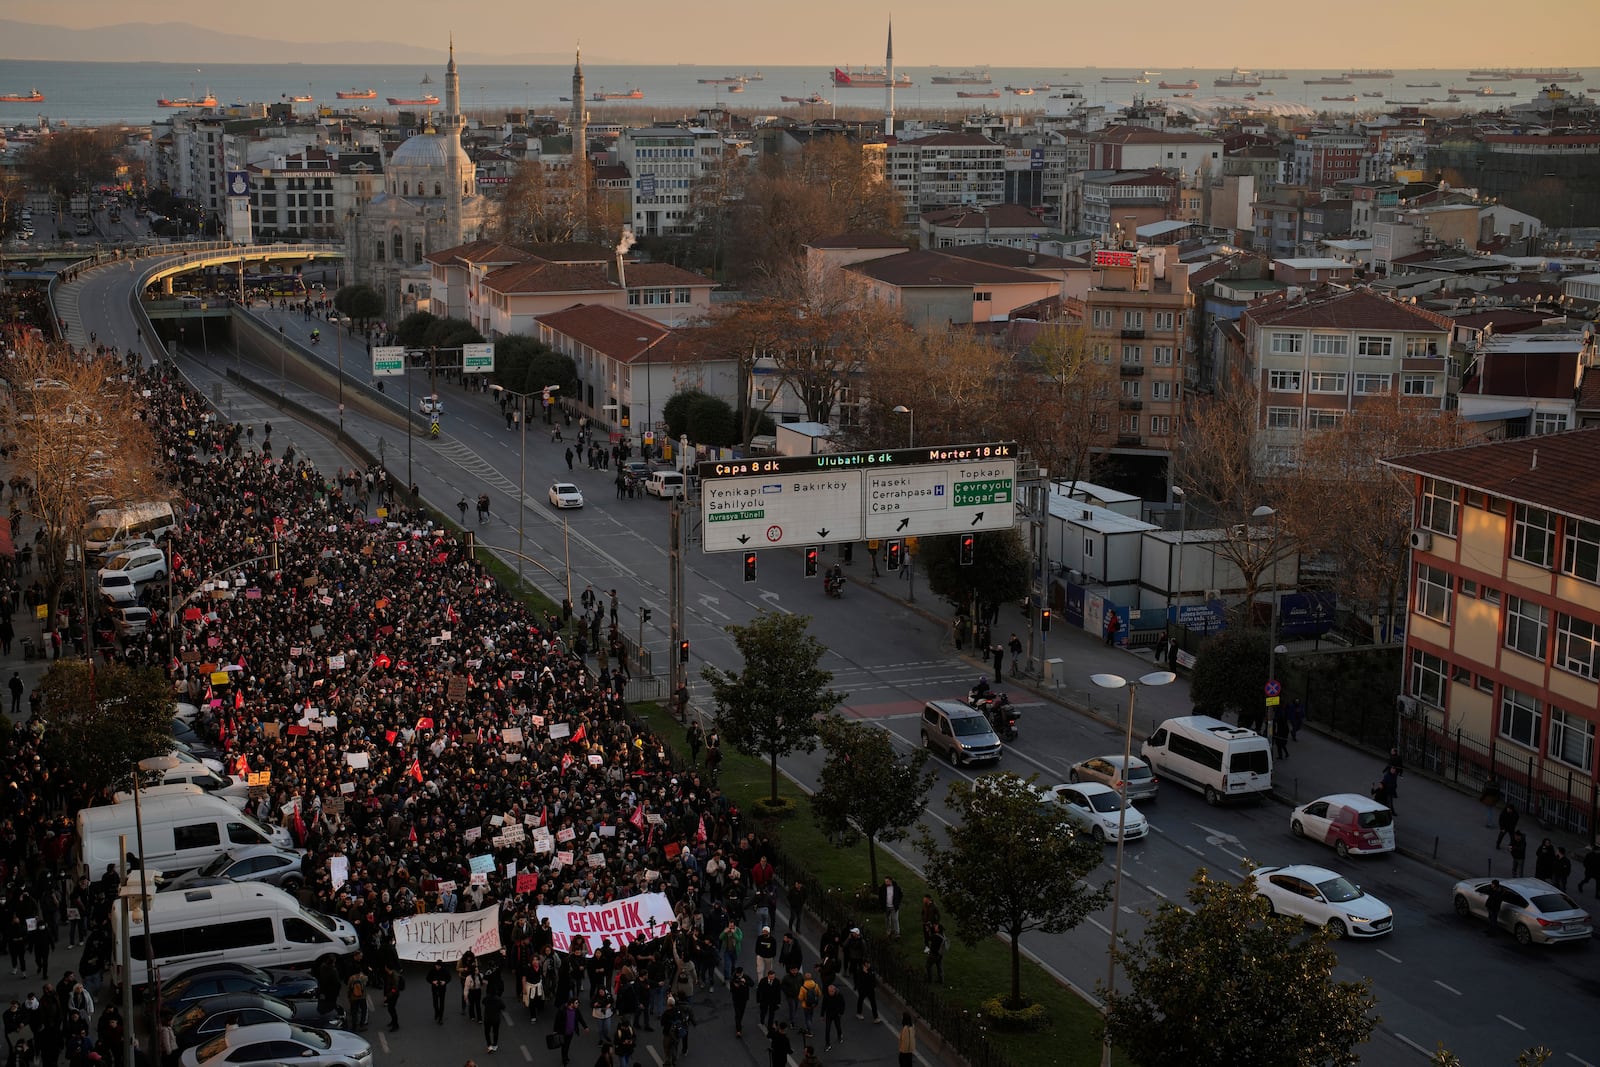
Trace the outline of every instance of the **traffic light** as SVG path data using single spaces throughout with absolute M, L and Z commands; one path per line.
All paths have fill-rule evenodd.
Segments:
M 1051 610 L 1047 608 L 1042 610 L 1041 615 L 1041 632 L 1049 632 L 1051 620 Z
M 743 574 L 743 580 L 747 583 L 751 583 L 757 581 L 757 553 L 752 551 L 744 553 Z
M 965 533 L 960 536 L 960 553 L 959 562 L 961 566 L 973 566 L 975 554 L 975 534 Z
M 901 567 L 902 549 L 902 543 L 899 539 L 888 540 L 886 567 L 890 571 L 896 571 Z
M 680 662 L 685 663 L 689 663 L 690 643 L 688 639 L 680 640 L 679 647 Z
M 819 564 L 819 548 L 816 546 L 808 546 L 805 550 L 805 577 L 809 578 L 817 576 Z

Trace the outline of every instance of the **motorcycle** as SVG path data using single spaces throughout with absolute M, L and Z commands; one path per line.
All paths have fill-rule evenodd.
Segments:
M 827 575 L 824 579 L 823 587 L 826 595 L 832 598 L 842 599 L 842 593 L 845 583 L 844 576 Z
M 976 688 L 969 693 L 969 705 L 983 714 L 990 724 L 996 735 L 1006 742 L 1015 741 L 1019 735 L 1018 724 L 1020 717 L 1020 710 L 1011 705 L 1009 698 L 1005 693 L 998 694 L 990 693 L 986 690 L 981 692 Z
M 314 347 L 320 344 L 320 332 L 313 332 L 310 337 L 310 342 Z

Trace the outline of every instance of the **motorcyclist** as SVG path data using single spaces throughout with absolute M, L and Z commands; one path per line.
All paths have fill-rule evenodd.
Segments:
M 975 684 L 969 691 L 968 700 L 969 704 L 975 707 L 990 697 L 991 693 L 989 682 L 987 676 L 980 676 Z
M 843 579 L 841 566 L 836 563 L 826 572 L 824 580 L 825 591 L 832 595 L 842 589 Z
M 313 329 L 310 336 L 312 344 L 315 345 L 320 342 L 320 329 Z
M 1001 736 L 1006 736 L 1009 730 L 1009 721 L 1011 714 L 1009 695 L 1000 692 L 989 704 L 985 712 L 996 735 Z

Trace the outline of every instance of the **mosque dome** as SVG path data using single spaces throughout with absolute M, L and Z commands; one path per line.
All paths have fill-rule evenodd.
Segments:
M 471 159 L 458 138 L 446 133 L 429 132 L 412 136 L 401 144 L 390 157 L 386 166 L 391 192 L 398 192 L 402 187 L 408 196 L 413 187 L 418 195 L 426 195 L 424 191 L 434 183 L 447 181 L 450 164 L 450 153 L 454 151 L 461 174 L 470 176 L 474 169 Z M 397 180 L 403 183 L 399 188 L 394 187 Z

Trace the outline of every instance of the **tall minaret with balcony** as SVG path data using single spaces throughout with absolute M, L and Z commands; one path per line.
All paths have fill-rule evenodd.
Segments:
M 454 57 L 452 33 L 450 40 L 448 60 L 445 75 L 444 113 L 441 119 L 439 132 L 448 142 L 445 154 L 448 192 L 445 198 L 445 230 L 442 247 L 453 248 L 463 243 L 462 205 L 466 192 L 463 184 L 472 178 L 464 172 L 461 161 L 464 150 L 461 143 L 464 124 L 461 108 L 459 75 Z
M 888 30 L 886 54 L 886 107 L 884 127 L 884 136 L 891 139 L 894 135 L 895 113 L 894 95 L 895 79 L 892 27 L 892 18 L 888 26 Z
M 589 163 L 587 152 L 587 118 L 584 77 L 581 62 L 581 46 L 576 51 L 572 80 L 570 128 L 572 141 L 572 207 L 575 240 L 584 240 L 587 236 L 587 202 L 590 188 Z

